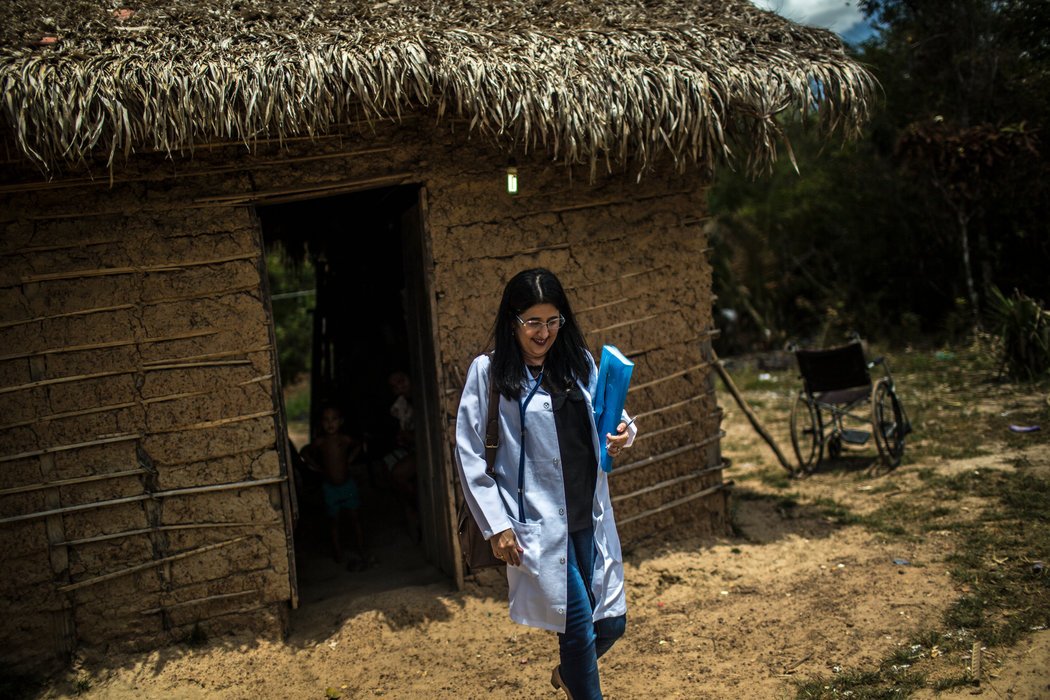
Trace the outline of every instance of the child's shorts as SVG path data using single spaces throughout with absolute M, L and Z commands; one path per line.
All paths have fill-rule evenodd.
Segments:
M 341 510 L 357 510 L 360 506 L 360 500 L 357 485 L 353 478 L 348 477 L 346 481 L 337 485 L 327 482 L 323 482 L 323 495 L 327 513 L 329 517 L 336 517 Z

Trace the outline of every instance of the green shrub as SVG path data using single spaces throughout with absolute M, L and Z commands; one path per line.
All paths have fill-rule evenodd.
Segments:
M 994 332 L 999 336 L 1002 347 L 1002 366 L 1011 377 L 1022 380 L 1033 380 L 1050 375 L 1050 312 L 1037 301 L 1016 290 L 1009 299 L 994 285 L 991 289 L 990 304 Z

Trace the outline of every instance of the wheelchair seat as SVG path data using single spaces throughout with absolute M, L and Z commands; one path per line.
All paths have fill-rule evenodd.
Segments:
M 872 383 L 867 362 L 860 342 L 852 342 L 845 346 L 820 350 L 796 349 L 795 354 L 806 389 L 812 395 L 819 395 L 829 403 L 845 403 L 855 400 L 859 396 L 867 397 L 872 387 Z

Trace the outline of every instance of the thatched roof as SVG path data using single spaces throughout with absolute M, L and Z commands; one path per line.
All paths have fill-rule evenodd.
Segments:
M 846 55 L 839 40 L 827 31 L 801 27 L 741 0 L 619 0 L 607 3 L 549 0 L 393 0 L 374 2 L 347 0 L 128 0 L 6 0 L 0 30 L 0 82 L 3 92 L 2 117 L 23 153 L 46 169 L 104 154 L 110 158 L 144 148 L 179 153 L 206 141 L 259 139 L 321 133 L 345 121 L 395 119 L 409 111 L 466 118 L 474 129 L 515 148 L 545 148 L 552 156 L 574 163 L 649 163 L 668 153 L 679 167 L 744 155 L 752 167 L 767 165 L 775 156 L 779 131 L 774 116 L 788 108 L 817 114 L 824 128 L 850 134 L 865 119 L 874 79 Z

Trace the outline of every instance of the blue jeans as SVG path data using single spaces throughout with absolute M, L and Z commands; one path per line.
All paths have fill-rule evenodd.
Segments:
M 594 602 L 590 593 L 591 576 L 595 554 L 595 548 L 592 528 L 569 533 L 568 542 L 567 591 L 567 616 L 565 633 L 559 633 L 560 659 L 560 671 L 563 682 L 575 700 L 602 700 L 597 661 L 624 633 L 626 624 L 626 615 L 593 622 Z

